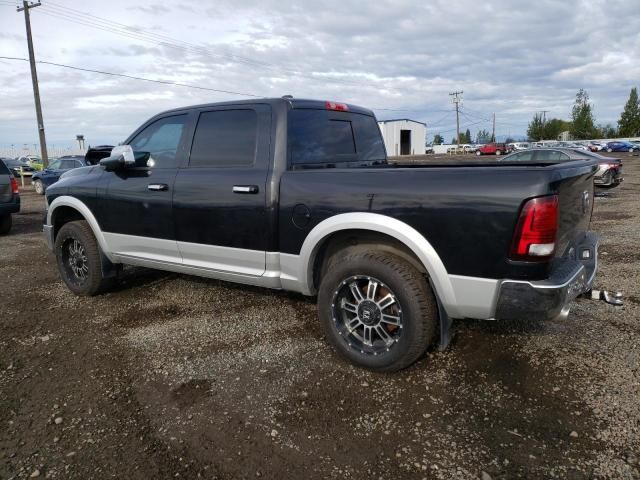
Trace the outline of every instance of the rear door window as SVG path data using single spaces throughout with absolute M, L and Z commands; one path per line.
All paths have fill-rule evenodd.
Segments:
M 374 117 L 366 115 L 347 112 L 338 112 L 314 109 L 294 109 L 289 112 L 288 125 L 288 137 L 290 162 L 292 165 L 333 164 L 360 161 L 386 160 L 386 154 L 380 130 Z
M 189 167 L 243 167 L 252 166 L 255 162 L 257 139 L 258 123 L 256 110 L 251 109 L 239 109 L 237 110 L 223 110 L 204 112 L 200 114 L 195 133 L 191 150 Z

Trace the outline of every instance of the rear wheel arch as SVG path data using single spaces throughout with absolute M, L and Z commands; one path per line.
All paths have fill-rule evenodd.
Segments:
M 327 259 L 342 246 L 352 249 L 374 249 L 389 252 L 402 258 L 428 277 L 436 294 L 450 317 L 456 318 L 457 314 L 454 290 L 445 267 L 435 250 L 424 236 L 402 221 L 384 215 L 365 212 L 354 212 L 331 217 L 318 224 L 308 235 L 301 249 L 301 270 L 298 278 L 306 284 L 307 293 L 316 293 L 322 274 L 322 269 Z

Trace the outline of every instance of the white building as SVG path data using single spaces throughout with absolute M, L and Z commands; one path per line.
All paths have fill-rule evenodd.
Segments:
M 396 119 L 377 122 L 381 130 L 388 156 L 413 155 L 423 155 L 425 152 L 426 136 L 426 124 L 418 121 L 407 119 Z

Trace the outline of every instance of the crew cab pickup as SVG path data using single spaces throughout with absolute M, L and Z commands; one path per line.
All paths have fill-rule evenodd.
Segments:
M 480 156 L 481 155 L 494 155 L 499 156 L 503 154 L 511 153 L 511 148 L 507 145 L 503 143 L 489 143 L 479 147 L 476 151 L 476 155 Z
M 592 209 L 593 178 L 598 163 L 587 161 L 503 164 L 491 161 L 404 167 L 388 163 L 380 130 L 372 111 L 349 104 L 286 98 L 211 104 L 170 110 L 151 118 L 97 165 L 72 170 L 45 191 L 48 208 L 44 230 L 65 284 L 78 295 L 94 295 L 109 287 L 124 263 L 317 296 L 319 318 L 334 349 L 354 363 L 374 370 L 395 371 L 413 363 L 438 341 L 445 347 L 452 318 L 542 320 L 568 313 L 569 302 L 591 287 L 596 271 L 597 237 L 588 231 Z

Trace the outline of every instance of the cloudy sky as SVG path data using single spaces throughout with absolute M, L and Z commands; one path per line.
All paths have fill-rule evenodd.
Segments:
M 408 117 L 428 123 L 428 134 L 442 133 L 448 141 L 455 133 L 455 116 L 448 92 L 464 90 L 461 129 L 490 129 L 490 115 L 496 113 L 497 135 L 522 135 L 535 111 L 548 110 L 547 117 L 568 118 L 576 91 L 584 87 L 592 97 L 597 123 L 615 123 L 632 87 L 640 84 L 640 10 L 635 0 L 579 1 L 539 0 L 535 2 L 455 0 L 334 1 L 220 0 L 193 3 L 159 0 L 153 2 L 57 0 L 42 0 L 43 6 L 31 10 L 37 60 L 201 87 L 209 90 L 145 82 L 41 64 L 38 69 L 47 140 L 52 145 L 71 145 L 77 133 L 83 133 L 90 144 L 119 142 L 149 116 L 172 107 L 250 97 L 239 95 L 278 96 L 284 95 L 344 101 L 373 108 L 380 119 Z M 28 62 L 0 59 L 0 147 L 38 142 Z M 15 0 L 0 0 L 0 56 L 28 58 L 23 15 L 15 12 Z

